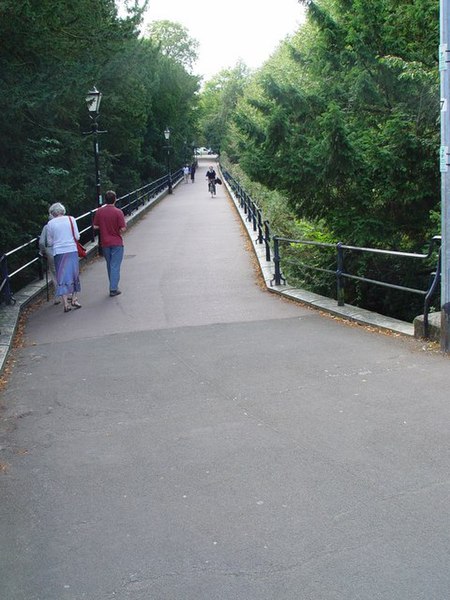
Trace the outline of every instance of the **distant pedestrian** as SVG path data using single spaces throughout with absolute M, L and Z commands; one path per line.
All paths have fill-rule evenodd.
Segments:
M 82 305 L 78 302 L 77 294 L 81 289 L 79 275 L 79 260 L 76 242 L 80 237 L 76 221 L 73 217 L 67 216 L 65 207 L 60 203 L 55 203 L 49 207 L 49 213 L 53 218 L 48 222 L 46 227 L 48 244 L 52 247 L 56 274 L 57 285 L 55 294 L 57 298 L 62 297 L 63 301 L 64 312 L 69 312 L 72 308 L 79 309 Z
M 187 165 L 183 168 L 184 180 L 184 181 L 186 185 L 189 181 L 189 166 Z
M 193 162 L 190 168 L 190 172 L 191 182 L 194 183 L 195 177 L 196 166 L 195 162 Z
M 124 252 L 122 233 L 126 232 L 126 224 L 123 212 L 115 206 L 117 198 L 115 191 L 107 191 L 105 195 L 105 204 L 98 209 L 94 217 L 93 228 L 99 230 L 102 250 L 106 263 L 111 297 L 121 294 L 118 286 L 120 279 L 120 270 Z

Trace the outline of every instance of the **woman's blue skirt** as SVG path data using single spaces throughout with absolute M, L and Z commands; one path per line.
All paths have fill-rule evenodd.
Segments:
M 55 296 L 70 295 L 81 290 L 79 275 L 79 259 L 77 251 L 60 254 L 56 254 L 54 257 L 57 285 L 55 293 Z

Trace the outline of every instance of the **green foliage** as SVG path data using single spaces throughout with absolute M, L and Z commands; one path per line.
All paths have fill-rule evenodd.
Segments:
M 294 36 L 285 41 L 277 52 L 244 86 L 224 135 L 225 149 L 250 178 L 286 196 L 298 223 L 308 221 L 332 233 L 332 238 L 353 245 L 419 251 L 430 236 L 439 232 L 439 204 L 440 194 L 438 158 L 439 138 L 439 79 L 436 50 L 439 39 L 439 3 L 435 0 L 308 0 L 308 21 Z M 349 259 L 348 269 L 356 274 L 364 270 L 376 279 L 383 271 L 383 278 L 395 283 L 425 281 L 432 266 L 427 264 L 422 273 L 410 265 L 375 261 L 367 258 L 357 260 Z M 402 312 L 401 301 L 391 291 L 381 294 L 379 289 L 357 284 L 348 284 L 349 298 L 383 311 L 389 306 Z
M 198 118 L 200 133 L 200 143 L 219 151 L 223 146 L 227 145 L 227 133 L 231 118 L 234 112 L 237 101 L 243 95 L 249 72 L 247 68 L 242 62 L 238 62 L 234 68 L 223 70 L 206 83 L 200 97 Z
M 431 0 L 416 2 L 390 0 L 324 0 L 309 3 L 309 23 L 262 68 L 238 105 L 235 116 L 234 149 L 238 148 L 238 161 L 252 177 L 272 187 L 286 192 L 299 216 L 312 219 L 323 218 L 334 232 L 345 242 L 392 246 L 421 244 L 429 229 L 429 216 L 439 199 L 439 177 L 436 161 L 438 142 L 438 79 L 435 51 L 438 35 L 437 1 Z
M 151 22 L 147 29 L 148 36 L 159 46 L 163 54 L 181 65 L 191 71 L 198 57 L 199 42 L 190 36 L 187 29 L 179 23 L 172 22 L 167 20 Z
M 92 129 L 84 98 L 94 84 L 103 93 L 99 129 L 108 131 L 99 136 L 101 181 L 103 190 L 113 186 L 121 195 L 166 172 L 163 130 L 168 124 L 173 131 L 172 148 L 173 167 L 181 164 L 183 139 L 195 137 L 196 127 L 194 113 L 199 83 L 179 61 L 165 55 L 157 44 L 147 39 L 139 39 L 139 25 L 148 0 L 129 2 L 127 17 L 119 18 L 114 0 L 80 0 L 75 3 L 64 0 L 29 0 L 22 2 L 3 0 L 0 4 L 0 68 L 2 75 L 0 82 L 0 135 L 2 142 L 0 149 L 0 245 L 2 250 L 10 249 L 35 236 L 45 222 L 48 205 L 57 200 L 66 204 L 70 212 L 79 213 L 95 206 L 95 179 L 92 135 L 82 135 Z

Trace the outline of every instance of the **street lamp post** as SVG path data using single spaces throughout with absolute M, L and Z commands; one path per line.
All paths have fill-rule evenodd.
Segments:
M 93 135 L 93 144 L 95 167 L 96 204 L 99 208 L 102 204 L 102 200 L 100 179 L 99 156 L 98 134 L 106 133 L 106 131 L 102 131 L 98 129 L 98 125 L 99 111 L 102 95 L 95 87 L 87 93 L 86 100 L 87 106 L 92 123 L 91 124 L 91 131 L 88 132 L 84 132 L 84 135 Z
M 441 220 L 442 248 L 441 309 L 441 350 L 446 353 L 450 352 L 450 169 L 450 71 L 449 67 L 450 59 L 450 9 L 448 0 L 440 0 L 440 35 L 439 58 L 441 103 L 441 136 L 440 159 L 441 183 Z
M 172 194 L 172 179 L 170 165 L 170 150 L 171 146 L 169 145 L 170 135 L 171 134 L 170 130 L 167 126 L 164 132 L 164 136 L 167 143 L 165 147 L 167 150 L 167 159 L 168 181 L 168 194 Z

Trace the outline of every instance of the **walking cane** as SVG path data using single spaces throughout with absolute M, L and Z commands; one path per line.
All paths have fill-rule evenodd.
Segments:
M 45 270 L 46 288 L 46 297 L 48 303 L 49 301 L 49 288 L 48 269 L 48 259 L 47 259 L 43 262 L 45 262 Z M 43 260 L 44 260 L 43 256 L 42 259 Z

